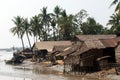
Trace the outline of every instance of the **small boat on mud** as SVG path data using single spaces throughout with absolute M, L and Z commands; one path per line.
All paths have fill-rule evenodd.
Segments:
M 16 52 L 17 53 L 13 53 L 13 58 L 10 60 L 5 60 L 5 63 L 8 64 L 18 64 L 22 63 L 25 59 L 25 56 Z

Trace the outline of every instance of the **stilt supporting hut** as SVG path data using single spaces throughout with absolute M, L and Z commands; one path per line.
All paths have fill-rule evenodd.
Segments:
M 71 73 L 71 72 L 73 73 L 84 74 L 90 72 L 96 71 L 104 69 L 110 69 L 112 67 L 116 67 L 114 66 L 110 66 L 110 64 L 116 64 L 115 51 L 118 44 L 118 39 L 113 37 L 114 38 L 107 38 L 109 39 L 103 38 L 98 38 L 97 40 L 96 36 L 94 40 L 93 36 L 91 40 L 89 36 L 89 39 L 82 40 L 75 43 L 75 44 L 79 45 L 77 49 L 75 51 L 66 53 L 66 55 L 63 51 L 64 56 L 66 56 L 64 60 L 64 72 Z M 67 50 L 69 51 L 72 49 Z M 74 48 L 73 46 L 72 48 Z

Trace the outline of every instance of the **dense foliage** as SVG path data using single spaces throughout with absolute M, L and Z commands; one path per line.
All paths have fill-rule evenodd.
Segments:
M 15 25 L 16 26 L 10 29 L 10 30 L 14 35 L 18 35 L 18 38 L 20 38 L 22 42 L 23 47 L 24 49 L 24 45 L 23 38 L 25 34 L 27 36 L 30 47 L 31 47 L 31 45 L 30 41 L 29 36 L 31 36 L 33 37 L 35 42 L 39 41 L 38 40 L 42 41 L 55 40 L 53 41 L 60 40 L 70 40 L 74 35 L 85 34 L 103 34 L 107 33 L 108 34 L 110 32 L 109 29 L 105 28 L 100 24 L 93 18 L 89 17 L 89 16 L 86 10 L 80 10 L 78 13 L 74 14 L 68 14 L 65 9 L 60 8 L 62 7 L 56 6 L 53 11 L 53 13 L 51 13 L 47 12 L 47 7 L 43 7 L 40 11 L 40 13 L 36 15 L 29 19 L 28 18 L 24 18 L 20 16 L 16 16 L 12 21 L 13 21 Z

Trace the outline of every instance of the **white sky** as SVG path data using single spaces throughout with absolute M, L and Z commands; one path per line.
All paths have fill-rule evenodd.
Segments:
M 40 9 L 47 6 L 48 10 L 48 12 L 53 12 L 54 7 L 57 5 L 63 8 L 64 9 L 66 9 L 66 11 L 69 15 L 70 13 L 74 14 L 78 12 L 82 9 L 84 9 L 88 12 L 89 16 L 94 17 L 96 21 L 105 26 L 109 19 L 110 19 L 109 16 L 111 16 L 114 11 L 114 7 L 109 8 L 110 5 L 113 0 L 0 0 L 0 48 L 7 48 L 15 46 L 15 47 L 19 47 L 21 46 L 21 42 L 17 37 L 16 35 L 14 38 L 12 33 L 10 33 L 9 29 L 15 26 L 11 20 L 14 18 L 12 17 L 18 16 L 16 15 L 21 16 L 27 17 L 29 18 L 35 15 L 40 13 Z M 23 40 L 27 43 L 27 39 L 25 39 Z M 25 45 L 27 46 L 29 45 Z

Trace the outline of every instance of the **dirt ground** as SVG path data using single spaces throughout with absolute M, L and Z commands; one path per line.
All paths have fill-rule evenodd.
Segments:
M 64 68 L 63 63 L 64 65 L 63 61 L 59 60 L 56 62 L 59 64 L 55 65 L 51 65 L 51 62 L 49 61 L 47 61 L 39 63 L 35 62 L 31 62 L 31 60 L 26 60 L 27 62 L 27 64 L 32 65 L 33 70 L 32 68 L 33 72 L 37 73 L 50 74 L 56 74 L 63 75 L 64 74 L 63 71 Z M 85 74 L 86 75 L 75 75 L 71 74 L 74 76 L 81 76 L 90 77 L 97 78 L 99 80 L 120 80 L 120 76 L 118 74 L 117 76 L 114 68 L 113 69 L 105 70 L 97 72 Z

